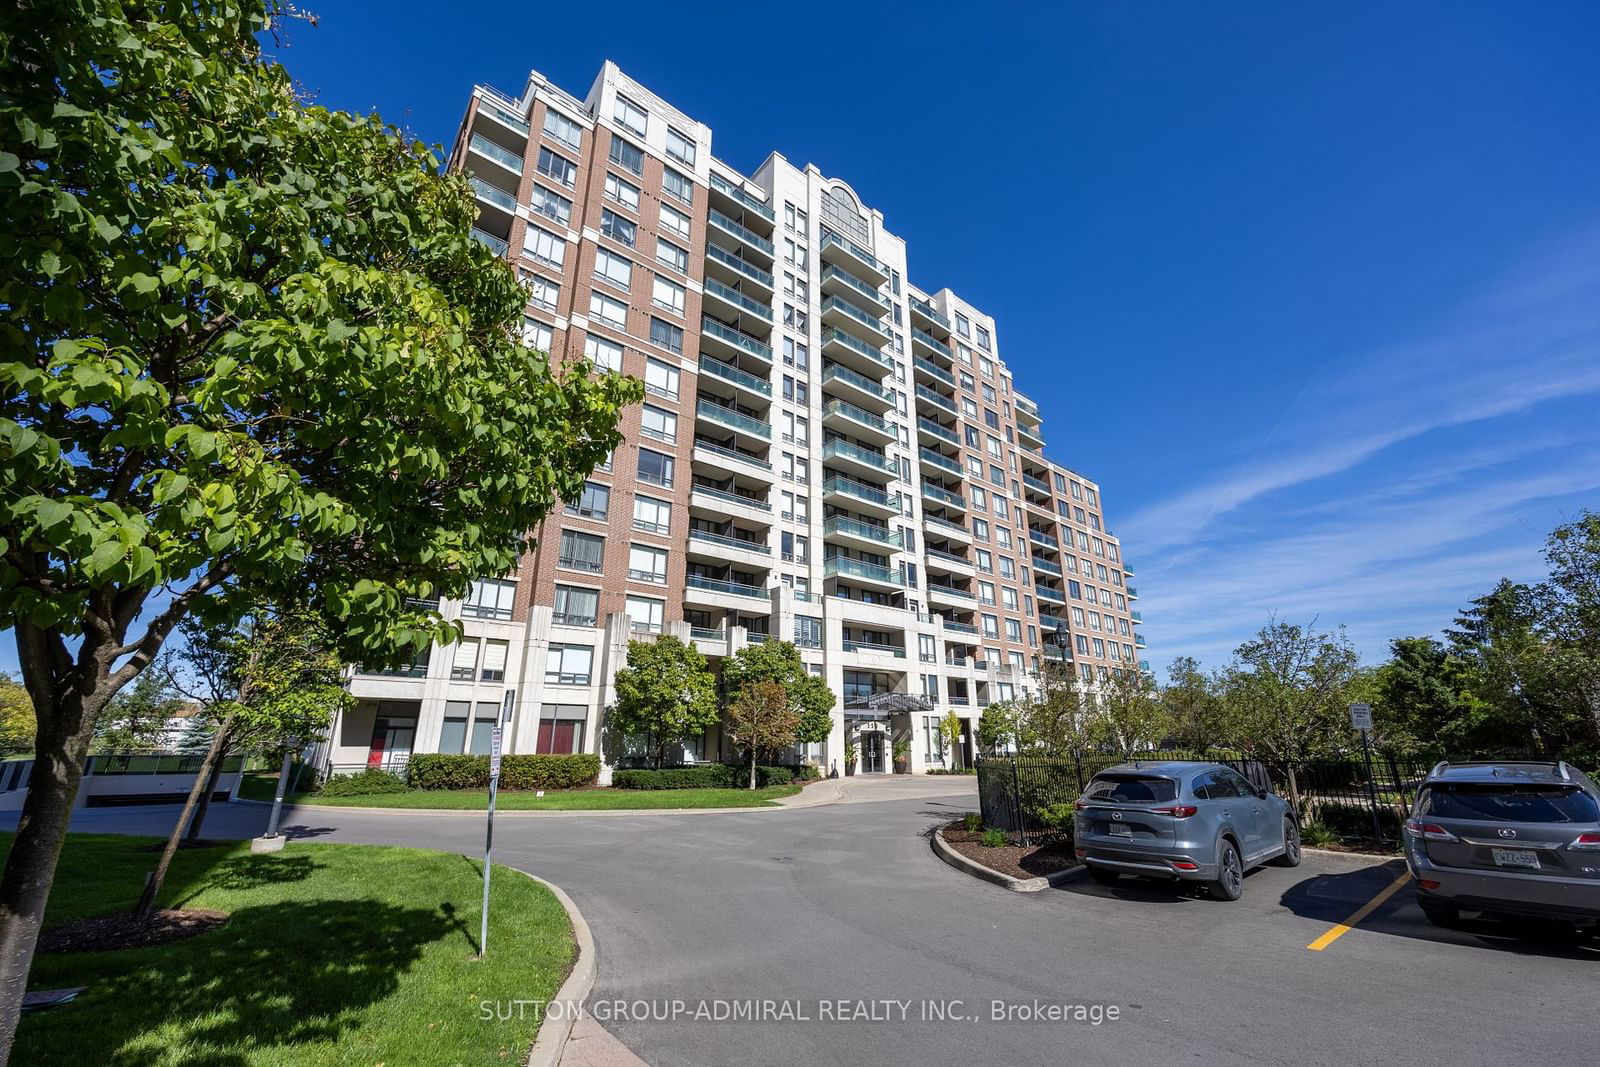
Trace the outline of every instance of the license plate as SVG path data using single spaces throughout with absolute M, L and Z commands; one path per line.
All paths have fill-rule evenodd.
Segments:
M 1132 834 L 1132 827 L 1126 823 L 1120 822 L 1112 822 L 1108 824 L 1108 832 L 1110 836 L 1125 837 L 1131 838 Z
M 1492 852 L 1493 861 L 1497 866 L 1536 868 L 1540 866 L 1537 852 L 1528 850 L 1517 850 L 1494 848 Z

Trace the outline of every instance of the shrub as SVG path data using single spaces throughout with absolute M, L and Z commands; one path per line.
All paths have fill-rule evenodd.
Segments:
M 976 775 L 976 767 L 967 767 L 959 769 L 937 768 L 929 768 L 924 772 L 929 775 Z
M 592 785 L 598 777 L 600 762 L 596 754 L 520 754 L 502 756 L 500 787 L 507 790 L 569 789 Z M 489 757 L 485 755 L 439 754 L 413 754 L 406 772 L 413 788 L 432 790 L 449 789 L 487 789 L 489 776 Z
M 1003 831 L 996 829 L 984 830 L 981 840 L 982 846 L 993 848 L 1002 847 L 1008 844 L 1007 836 Z
M 1058 833 L 1072 831 L 1075 809 L 1072 803 L 1062 802 L 1043 806 L 1034 813 L 1037 820 L 1045 829 Z
M 678 768 L 617 770 L 613 776 L 612 785 L 617 788 L 632 789 L 743 788 L 749 785 L 749 765 L 735 764 L 706 764 Z M 757 787 L 784 785 L 792 783 L 797 776 L 794 768 L 783 766 L 757 766 Z
M 1320 847 L 1338 843 L 1340 839 L 1339 834 L 1328 827 L 1320 823 L 1313 822 L 1304 827 L 1301 832 L 1301 840 L 1303 844 L 1313 847 Z
M 969 812 L 964 815 L 962 822 L 964 829 L 970 832 L 976 832 L 982 829 L 982 818 L 980 814 L 976 812 Z
M 1307 800 L 1306 814 L 1323 827 L 1340 838 L 1371 839 L 1373 824 L 1371 808 L 1368 804 L 1326 800 Z M 1380 804 L 1378 810 L 1379 824 L 1388 840 L 1398 840 L 1402 831 L 1402 818 L 1395 809 Z
M 321 786 L 319 793 L 323 796 L 335 797 L 400 793 L 408 790 L 405 782 L 395 775 L 380 770 L 368 768 L 357 773 L 332 776 Z

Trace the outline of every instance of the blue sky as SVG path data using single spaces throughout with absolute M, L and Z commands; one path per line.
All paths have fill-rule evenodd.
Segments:
M 428 141 L 449 142 L 475 80 L 517 92 L 531 67 L 582 96 L 606 57 L 715 130 L 717 156 L 749 171 L 772 149 L 850 181 L 907 241 L 915 283 L 953 288 L 997 317 L 1001 352 L 1043 410 L 1050 454 L 1104 483 L 1108 519 L 1136 571 L 1153 663 L 1187 652 L 1215 664 L 1271 615 L 1345 625 L 1368 659 L 1379 659 L 1390 635 L 1435 632 L 1498 577 L 1537 578 L 1544 533 L 1583 506 L 1600 506 L 1600 303 L 1600 3 L 1478 3 L 938 5 L 777 10 L 778 6 L 478 3 L 459 7 L 313 1 L 319 26 L 291 25 L 281 59 L 324 105 L 379 112 Z

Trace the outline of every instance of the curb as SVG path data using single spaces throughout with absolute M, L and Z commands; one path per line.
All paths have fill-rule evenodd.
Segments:
M 552 1021 L 547 1014 L 524 1062 L 525 1067 L 558 1067 L 578 1014 L 577 1008 L 585 1002 L 594 985 L 597 972 L 596 951 L 592 933 L 584 917 L 568 894 L 558 886 L 528 872 L 512 867 L 507 869 L 514 870 L 549 889 L 566 911 L 572 927 L 577 955 L 571 971 L 550 1002 L 560 1002 L 564 1008 L 559 1019 Z
M 973 860 L 954 849 L 944 840 L 942 828 L 936 829 L 930 839 L 934 852 L 949 865 L 967 874 L 1003 887 L 1014 892 L 1026 893 L 1035 892 L 1076 880 L 1084 875 L 1086 868 L 1081 865 L 1047 875 L 1024 879 L 1019 879 L 988 867 Z

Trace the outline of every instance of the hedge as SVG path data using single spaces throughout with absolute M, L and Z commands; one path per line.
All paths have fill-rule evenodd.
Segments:
M 746 788 L 749 783 L 749 766 L 737 764 L 706 764 L 655 770 L 641 769 L 615 771 L 612 783 L 615 788 L 649 790 L 703 788 Z M 758 787 L 788 785 L 798 778 L 816 777 L 816 772 L 803 769 L 798 776 L 795 768 L 784 766 L 757 766 L 756 775 Z
M 405 782 L 395 775 L 376 769 L 369 768 L 354 774 L 335 775 L 329 778 L 318 791 L 321 795 L 334 797 L 387 794 L 405 792 L 407 788 Z
M 594 784 L 599 774 L 600 760 L 597 754 L 521 754 L 502 756 L 499 788 L 507 790 L 551 790 L 577 788 Z M 408 781 L 413 788 L 429 790 L 454 789 L 487 789 L 489 774 L 489 757 L 485 755 L 417 754 L 410 757 L 407 769 Z

